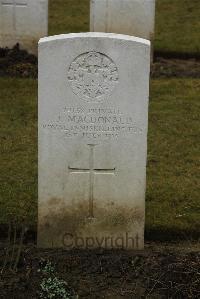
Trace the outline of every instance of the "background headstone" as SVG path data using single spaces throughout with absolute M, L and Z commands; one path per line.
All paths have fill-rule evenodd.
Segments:
M 144 242 L 145 190 L 147 142 L 148 107 L 150 56 L 150 42 L 142 39 L 123 35 L 100 33 L 84 33 L 63 35 L 41 39 L 39 43 L 39 191 L 39 210 L 38 247 L 91 247 L 142 249 Z
M 154 35 L 155 13 L 155 0 L 91 0 L 90 9 L 90 31 L 95 32 L 110 32 L 130 35 L 135 36 L 153 41 Z
M 16 43 L 20 44 L 21 48 L 25 49 L 32 53 L 37 53 L 38 40 L 42 37 L 47 36 L 48 30 L 48 0 L 0 0 L 0 47 L 7 47 L 12 48 Z

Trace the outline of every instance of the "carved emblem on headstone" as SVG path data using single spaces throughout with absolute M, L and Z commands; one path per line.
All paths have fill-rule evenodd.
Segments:
M 97 102 L 101 101 L 111 94 L 113 90 L 118 82 L 119 78 L 118 71 L 117 67 L 110 57 L 98 52 L 93 51 L 85 53 L 78 56 L 71 64 L 68 71 L 68 80 L 70 81 L 73 92 L 79 97 L 89 102 Z

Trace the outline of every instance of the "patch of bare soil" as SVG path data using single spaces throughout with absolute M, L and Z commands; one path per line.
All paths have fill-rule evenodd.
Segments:
M 157 78 L 161 77 L 166 78 L 174 77 L 185 78 L 199 78 L 200 76 L 200 60 L 192 59 L 182 60 L 184 59 L 167 59 L 159 57 L 157 57 L 154 62 L 151 69 L 151 77 L 153 78 Z
M 76 294 L 76 298 L 113 298 L 117 299 L 124 298 L 130 299 L 131 298 L 185 298 L 200 298 L 200 254 L 198 245 L 188 248 L 186 243 L 182 248 L 180 244 L 174 245 L 170 245 L 148 244 L 144 252 L 133 253 L 120 250 L 112 250 L 108 251 L 98 250 L 74 250 L 70 251 L 58 250 L 40 250 L 35 247 L 30 245 L 23 248 L 18 265 L 17 270 L 9 269 L 9 262 L 1 273 L 0 280 L 0 298 L 39 298 L 41 289 L 40 285 L 43 278 L 40 269 L 41 265 L 49 261 L 55 266 L 56 276 L 67 282 L 68 286 L 72 294 Z M 0 253 L 1 269 L 5 261 L 5 248 L 1 247 Z
M 37 67 L 38 61 L 37 57 L 33 55 L 28 53 L 27 51 L 23 50 L 20 49 L 19 44 L 15 44 L 17 45 L 11 49 L 5 48 L 0 48 L 0 76 L 20 77 L 21 78 L 37 78 Z
M 164 57 L 160 56 L 161 54 L 157 53 L 154 58 L 154 62 L 151 68 L 151 74 L 152 78 L 161 78 L 159 77 L 168 78 L 172 77 L 187 78 L 200 78 L 200 61 L 199 57 L 192 58 L 188 56 L 178 58 L 177 52 L 173 59 L 173 55 L 170 56 L 164 55 Z M 37 78 L 38 68 L 38 61 L 36 56 L 29 54 L 26 50 L 21 50 L 18 44 L 12 49 L 4 48 L 0 48 L 0 76 L 5 76 L 25 78 Z

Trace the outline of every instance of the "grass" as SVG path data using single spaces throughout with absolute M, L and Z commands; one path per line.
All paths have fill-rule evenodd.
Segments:
M 189 236 L 194 232 L 198 232 L 199 214 L 200 210 L 199 197 L 200 176 L 198 167 L 199 145 L 199 123 L 200 104 L 199 100 L 200 86 L 199 80 L 172 79 L 168 80 L 161 79 L 151 81 L 151 92 L 149 122 L 149 127 L 147 181 L 147 216 L 146 227 L 149 237 L 154 231 L 154 238 L 156 238 L 155 232 L 161 235 L 165 232 L 168 233 L 173 231 L 177 233 L 182 232 Z M 7 222 L 9 215 L 28 218 L 32 224 L 36 223 L 37 215 L 37 80 L 0 78 L 0 84 L 1 96 L 0 100 L 1 122 L 1 143 L 0 152 L 1 156 L 0 171 L 1 175 L 0 194 L 0 223 Z
M 0 79 L 0 88 L 1 92 L 0 103 L 0 114 L 1 124 L 0 137 L 1 141 L 0 146 L 0 155 L 1 159 L 0 166 L 0 171 L 1 175 L 0 180 L 0 222 L 7 222 L 9 218 L 13 219 L 12 214 L 21 219 L 27 215 L 31 222 L 36 221 L 37 205 L 37 94 L 37 85 L 36 81 L 30 80 L 25 80 L 11 79 L 8 78 L 4 79 Z
M 163 52 L 190 53 L 199 54 L 200 50 L 200 0 L 157 0 L 156 13 L 156 19 L 155 42 L 155 50 Z
M 50 0 L 49 9 L 49 35 L 62 34 L 60 33 L 83 32 L 89 31 L 89 0 Z
M 156 0 L 156 19 L 155 42 L 154 47 L 156 51 L 167 52 L 199 54 L 200 50 L 200 0 Z M 74 32 L 82 32 L 89 31 L 89 0 L 50 0 L 49 19 L 49 35 Z
M 200 80 L 188 80 L 173 79 L 169 80 L 156 80 L 152 81 L 149 121 L 149 145 L 147 175 L 147 231 L 152 232 L 170 232 L 171 238 L 173 233 L 177 234 L 182 232 L 186 234 L 193 231 L 200 232 L 199 225 L 200 206 L 199 199 L 200 186 L 199 159 L 200 130 L 199 126 L 200 104 L 199 100 L 200 84 Z

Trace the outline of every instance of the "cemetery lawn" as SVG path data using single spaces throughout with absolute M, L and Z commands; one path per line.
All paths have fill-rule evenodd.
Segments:
M 155 39 L 155 51 L 168 52 L 173 52 L 181 54 L 187 53 L 196 54 L 199 56 L 200 48 L 200 8 L 200 0 L 156 0 L 156 16 Z
M 156 0 L 156 17 L 155 40 L 154 48 L 156 52 L 171 53 L 172 56 L 177 53 L 184 55 L 185 52 L 195 56 L 199 56 L 200 46 L 200 1 L 198 0 Z M 82 32 L 89 31 L 89 0 L 50 0 L 49 15 L 49 35 L 74 32 Z
M 151 83 L 148 147 L 147 187 L 146 202 L 146 238 L 154 240 L 171 240 L 177 238 L 186 239 L 198 236 L 199 231 L 199 217 L 200 209 L 199 196 L 200 176 L 198 166 L 200 134 L 199 129 L 200 101 L 199 102 L 200 84 L 199 79 L 153 79 Z M 0 78 L 0 88 L 1 92 L 0 105 L 1 138 L 0 151 L 1 160 L 0 167 L 1 178 L 0 191 L 0 223 L 5 224 L 16 217 L 20 222 L 23 218 L 31 226 L 35 227 L 37 219 L 37 81 L 32 79 Z

